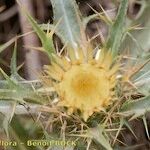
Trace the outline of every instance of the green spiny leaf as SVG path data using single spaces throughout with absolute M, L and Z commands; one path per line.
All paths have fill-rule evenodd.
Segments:
M 109 34 L 108 40 L 106 44 L 106 49 L 111 50 L 114 57 L 118 54 L 119 49 L 123 35 L 124 30 L 124 26 L 125 20 L 127 9 L 128 4 L 128 0 L 122 0 L 120 6 L 118 14 L 116 19 L 111 29 L 110 36 Z
M 141 98 L 141 99 L 128 102 L 129 103 L 126 103 L 122 106 L 121 113 L 126 116 L 132 116 L 131 120 L 132 119 L 133 119 L 143 115 L 147 112 L 150 111 L 150 94 L 149 96 Z
M 135 57 L 138 55 L 139 56 L 148 55 L 150 47 L 150 21 L 149 17 L 150 11 L 150 2 L 149 0 L 147 1 L 140 1 L 146 3 L 142 5 L 144 5 L 144 10 L 142 10 L 142 15 L 141 13 L 140 17 L 135 20 L 126 20 L 128 21 L 130 26 L 140 25 L 139 26 L 140 29 L 139 30 L 137 26 L 137 29 L 131 30 L 129 36 L 126 36 L 126 37 L 125 41 L 124 41 L 121 49 L 125 49 L 127 45 L 130 49 L 131 54 Z
M 9 85 L 10 88 L 17 88 L 18 86 L 17 82 L 12 79 L 0 68 L 0 71 L 6 80 L 7 80 L 8 84 L 6 85 Z
M 133 81 L 134 85 L 137 87 L 139 92 L 145 95 L 149 95 L 150 93 L 150 85 L 149 87 L 150 83 L 150 63 L 148 63 L 146 67 L 145 65 L 145 69 L 144 67 L 136 76 Z
M 55 53 L 55 49 L 53 43 L 52 34 L 51 37 L 47 37 L 49 36 L 45 34 L 47 33 L 44 32 L 33 18 L 25 9 L 21 4 L 19 1 L 17 1 L 21 8 L 22 8 L 23 12 L 27 17 L 33 28 L 35 32 L 36 32 L 40 39 L 43 47 L 44 49 L 47 53 L 50 58 L 51 54 L 51 53 Z
M 11 78 L 15 80 L 19 80 L 17 81 L 21 80 L 19 81 L 24 80 L 18 73 L 17 70 L 18 72 L 17 67 L 17 61 L 16 63 L 17 57 L 16 59 L 17 55 L 17 42 L 15 42 L 14 50 L 13 55 L 11 59 L 10 67 L 11 69 Z
M 25 103 L 24 99 L 25 100 L 29 102 L 32 102 L 37 103 L 44 104 L 48 101 L 46 99 L 41 97 L 42 96 L 39 96 L 37 92 L 33 90 L 32 85 L 28 86 L 27 87 L 22 84 L 20 84 L 20 82 L 15 79 L 13 79 L 7 76 L 1 68 L 0 67 L 0 71 L 6 79 L 8 83 L 4 85 L 7 86 L 3 89 L 0 89 L 0 99 L 7 100 L 11 100 L 16 101 L 21 103 Z
M 91 129 L 89 129 L 87 134 L 101 145 L 107 149 L 108 150 L 112 150 L 111 145 L 110 147 L 109 141 L 105 138 L 103 134 L 104 132 L 103 126 L 102 128 L 100 125 L 98 127 Z
M 143 94 L 144 95 L 149 95 L 150 93 L 150 71 L 150 61 L 149 63 L 150 57 L 150 41 L 149 43 L 150 37 L 150 22 L 149 18 L 150 8 L 150 1 L 140 1 L 142 6 L 141 7 L 143 8 L 141 12 L 140 10 L 140 16 L 134 20 L 129 20 L 128 18 L 127 22 L 129 22 L 130 26 L 140 25 L 136 27 L 138 28 L 137 29 L 131 30 L 130 33 L 127 34 L 130 36 L 126 36 L 126 38 L 123 43 L 122 48 L 123 49 L 125 49 L 127 45 L 130 51 L 130 56 L 135 58 L 136 60 L 132 61 L 134 60 L 128 60 L 128 62 L 130 61 L 130 65 L 131 64 L 139 66 L 142 64 L 146 62 L 148 62 L 142 69 L 133 76 L 132 81 L 137 88 L 139 92 Z
M 54 18 L 54 24 L 56 24 L 60 21 L 61 21 L 59 25 L 58 24 L 57 32 L 60 33 L 61 39 L 65 44 L 68 43 L 68 45 L 74 49 L 78 48 L 79 47 L 80 37 L 80 30 L 79 21 L 77 17 L 78 14 L 77 14 L 76 10 L 78 10 L 76 4 L 74 0 L 69 0 L 71 1 L 65 0 L 51 0 L 52 6 L 53 6 Z
M 12 76 L 13 75 L 17 74 L 17 68 L 16 57 L 17 53 L 16 55 L 17 49 L 17 45 L 15 41 L 15 43 L 13 55 L 11 59 L 11 65 L 10 63 L 11 71 Z

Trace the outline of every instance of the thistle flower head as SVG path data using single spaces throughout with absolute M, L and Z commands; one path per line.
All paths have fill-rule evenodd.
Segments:
M 112 65 L 112 60 L 111 53 L 109 52 L 105 53 L 104 50 L 97 52 L 97 56 L 95 57 L 89 57 L 87 61 L 88 62 L 85 62 L 81 54 L 78 59 L 72 60 L 67 60 L 66 58 L 57 56 L 58 55 L 53 55 L 53 59 L 54 61 L 51 65 L 46 67 L 46 71 L 49 76 L 53 79 L 54 79 L 53 85 L 54 85 L 59 96 L 59 99 L 58 106 L 63 106 L 67 107 L 69 115 L 70 114 L 71 114 L 77 110 L 80 110 L 83 118 L 86 121 L 94 112 L 98 112 L 105 109 L 105 108 L 113 102 L 114 90 L 114 88 L 116 84 L 116 72 L 118 68 L 117 65 Z

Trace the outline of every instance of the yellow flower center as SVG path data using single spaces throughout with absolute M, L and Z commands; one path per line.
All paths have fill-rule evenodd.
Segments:
M 74 76 L 72 78 L 71 85 L 69 85 L 73 88 L 72 89 L 76 95 L 81 96 L 79 97 L 89 96 L 94 92 L 97 86 L 98 79 L 94 74 L 90 74 L 88 71 L 84 70 L 83 70 L 79 72 Z
M 79 66 L 72 68 L 67 74 L 66 72 L 67 79 L 70 75 L 70 88 L 74 96 L 75 94 L 76 98 L 81 99 L 82 97 L 82 100 L 86 98 L 87 99 L 93 98 L 99 95 L 102 98 L 106 98 L 109 94 L 109 84 L 105 71 L 101 69 L 98 69 L 92 66 L 88 65 L 84 64 L 86 65 Z

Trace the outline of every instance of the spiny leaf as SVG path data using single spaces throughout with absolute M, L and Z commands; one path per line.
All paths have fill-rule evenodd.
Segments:
M 87 134 L 101 145 L 107 149 L 108 150 L 112 150 L 111 145 L 110 147 L 109 141 L 105 138 L 103 134 L 104 132 L 103 126 L 102 128 L 100 125 L 98 127 L 91 129 L 89 129 Z
M 19 81 L 24 80 L 18 73 L 17 70 L 17 61 L 16 63 L 17 57 L 16 59 L 17 55 L 17 42 L 15 42 L 14 50 L 13 55 L 11 59 L 10 67 L 11 69 L 11 78 L 15 79 L 16 80 L 21 80 Z
M 15 79 L 12 79 L 6 75 L 4 71 L 0 68 L 0 71 L 6 79 L 8 83 L 9 84 L 4 84 L 7 86 L 3 89 L 0 89 L 0 99 L 7 100 L 14 100 L 21 103 L 25 103 L 24 99 L 25 100 L 31 102 L 43 104 L 44 104 L 48 101 L 46 99 L 39 96 L 36 91 L 33 91 L 33 89 L 31 85 L 27 87 L 23 86 L 23 84 L 19 84 L 21 83 Z
M 134 85 L 137 87 L 139 92 L 145 95 L 149 95 L 150 93 L 150 85 L 149 87 L 150 83 L 150 63 L 148 63 L 146 67 L 141 70 L 137 75 L 135 79 L 133 81 Z
M 132 116 L 131 120 L 132 119 L 133 119 L 143 115 L 147 112 L 150 111 L 150 94 L 149 96 L 141 98 L 141 99 L 128 102 L 129 103 L 126 103 L 122 106 L 121 113 L 126 116 Z
M 16 73 L 17 75 L 17 68 L 16 57 L 17 47 L 17 43 L 15 42 L 14 50 L 13 55 L 11 59 L 11 65 L 10 63 L 11 70 L 11 74 L 15 75 Z
M 125 20 L 127 9 L 128 4 L 128 0 L 122 0 L 120 6 L 118 14 L 116 19 L 111 29 L 110 36 L 109 35 L 108 40 L 106 44 L 106 49 L 111 50 L 114 57 L 118 54 L 119 49 L 123 35 L 124 27 Z
M 122 50 L 126 48 L 128 46 L 130 50 L 130 56 L 136 58 L 136 60 L 132 61 L 134 60 L 128 60 L 128 62 L 130 61 L 130 64 L 136 65 L 140 65 L 144 63 L 145 62 L 149 62 L 143 68 L 133 76 L 132 81 L 132 82 L 137 88 L 139 92 L 146 96 L 148 96 L 150 93 L 150 62 L 147 61 L 149 61 L 150 59 L 150 37 L 150 22 L 149 18 L 150 10 L 150 1 L 140 1 L 142 4 L 142 11 L 140 11 L 140 16 L 134 20 L 127 20 L 130 24 L 130 26 L 140 25 L 139 26 L 141 29 L 136 30 L 136 28 L 128 33 L 129 36 L 126 36 L 126 38 L 123 43 L 121 48 Z
M 55 49 L 53 43 L 52 34 L 51 37 L 47 37 L 49 36 L 47 35 L 46 34 L 40 27 L 33 18 L 26 10 L 21 4 L 19 1 L 20 0 L 17 0 L 18 3 L 22 9 L 24 14 L 26 15 L 34 30 L 36 32 L 40 39 L 43 47 L 50 57 L 51 55 L 51 53 L 55 53 Z
M 150 37 L 150 22 L 149 18 L 150 8 L 150 1 L 143 1 L 145 2 L 144 7 L 145 8 L 139 18 L 133 21 L 130 20 L 131 23 L 130 26 L 136 24 L 138 25 L 139 24 L 142 29 L 140 30 L 135 30 L 131 31 L 130 36 L 130 37 L 126 36 L 126 38 L 123 44 L 122 49 L 124 49 L 127 44 L 130 49 L 130 55 L 136 58 L 137 59 L 136 64 L 140 64 L 144 62 L 145 61 L 150 60 L 150 50 L 149 52 L 150 46 L 150 41 L 149 43 Z M 150 85 L 149 87 L 150 81 L 150 71 L 149 73 L 150 67 L 150 61 L 146 66 L 139 71 L 134 77 L 133 82 L 138 88 L 139 92 L 140 92 L 145 95 L 148 95 L 150 92 Z M 130 38 L 131 36 L 133 38 Z
M 121 50 L 122 49 L 123 49 L 128 45 L 129 49 L 130 47 L 130 52 L 134 57 L 138 55 L 139 56 L 143 56 L 145 52 L 146 55 L 148 55 L 149 51 L 148 51 L 150 48 L 150 21 L 149 17 L 150 11 L 150 2 L 149 0 L 147 1 L 140 1 L 146 4 L 142 4 L 144 5 L 144 10 L 143 10 L 141 15 L 135 20 L 127 20 L 130 24 L 130 26 L 136 25 L 140 25 L 141 29 L 139 30 L 134 30 L 130 31 L 130 35 L 132 35 L 132 37 L 130 36 L 126 36 L 125 42 L 124 40 Z
M 16 93 L 20 91 L 15 90 L 11 90 L 3 89 L 1 90 L 0 91 L 0 100 L 10 101 L 14 101 L 22 104 L 25 103 L 25 102 L 22 97 L 23 97 L 22 93 L 18 94 L 20 93 Z
M 23 88 L 20 89 L 18 88 L 14 89 L 9 89 L 11 90 L 4 89 L 0 90 L 0 100 L 10 101 L 14 101 L 18 102 L 22 104 L 26 104 L 24 103 L 28 102 L 36 104 L 45 104 L 49 101 L 47 99 L 42 97 L 36 93 L 36 92 L 31 89 L 27 89 Z
M 60 33 L 61 39 L 64 43 L 68 43 L 70 47 L 74 48 L 72 49 L 77 49 L 78 45 L 80 41 L 80 31 L 79 20 L 77 19 L 77 15 L 76 10 L 78 10 L 76 4 L 74 0 L 69 0 L 71 1 L 65 0 L 51 0 L 52 6 L 53 6 L 54 18 L 54 24 L 55 24 L 61 20 L 61 23 L 58 25 L 57 32 Z
M 18 87 L 18 84 L 12 79 L 0 68 L 0 71 L 6 80 L 7 80 L 8 84 L 6 85 L 9 85 L 10 88 L 14 88 Z

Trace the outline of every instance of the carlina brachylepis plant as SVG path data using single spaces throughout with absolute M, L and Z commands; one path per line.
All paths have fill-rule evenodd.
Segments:
M 130 45 L 124 49 L 122 47 L 127 35 L 131 36 L 130 32 L 139 26 L 129 27 L 126 23 L 127 18 L 126 16 L 128 5 L 128 0 L 121 0 L 119 9 L 116 18 L 112 21 L 103 9 L 103 13 L 97 13 L 88 17 L 83 17 L 80 13 L 77 5 L 74 0 L 51 0 L 53 12 L 53 24 L 48 24 L 38 25 L 36 22 L 18 0 L 18 2 L 24 14 L 26 15 L 34 30 L 37 34 L 42 44 L 42 48 L 35 48 L 40 50 L 47 54 L 50 60 L 50 65 L 45 65 L 43 69 L 44 70 L 41 77 L 42 81 L 42 88 L 36 90 L 37 93 L 42 91 L 42 97 L 49 97 L 49 101 L 41 107 L 41 111 L 51 113 L 52 120 L 50 124 L 56 124 L 57 127 L 63 129 L 63 135 L 67 137 L 67 135 L 73 138 L 77 137 L 76 139 L 83 137 L 88 144 L 87 148 L 96 146 L 91 142 L 93 138 L 101 145 L 108 150 L 112 150 L 112 148 L 118 140 L 117 138 L 124 124 L 132 131 L 128 123 L 129 121 L 138 117 L 143 117 L 145 128 L 147 130 L 147 124 L 144 118 L 146 113 L 150 108 L 150 88 L 148 84 L 150 80 L 149 65 L 150 55 L 148 51 L 142 51 L 142 55 L 139 56 L 139 54 L 130 49 Z M 85 32 L 88 22 L 95 18 L 102 20 L 106 23 L 109 28 L 109 33 L 107 39 L 101 44 L 95 48 L 90 39 L 87 37 Z M 53 38 L 54 32 L 60 39 L 64 46 L 60 51 L 54 45 Z M 148 1 L 143 10 L 149 11 L 148 10 L 150 4 Z M 137 43 L 136 39 L 132 40 L 136 43 Z M 150 133 L 146 132 L 148 137 Z

